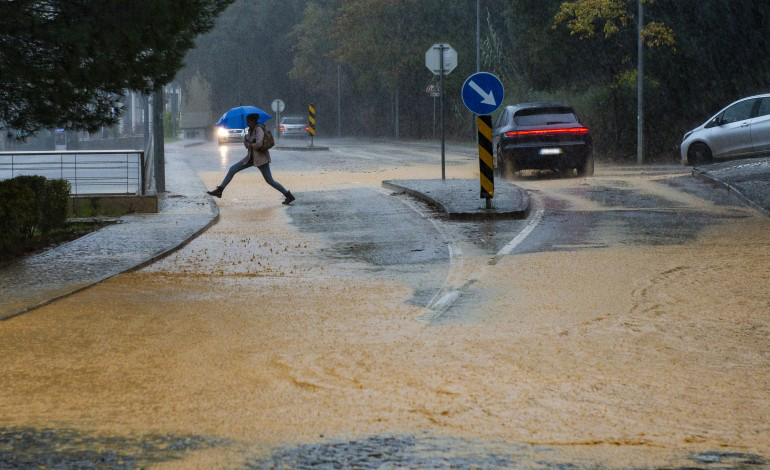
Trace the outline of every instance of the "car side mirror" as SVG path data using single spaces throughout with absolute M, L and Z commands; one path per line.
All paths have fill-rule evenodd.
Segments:
M 715 127 L 720 126 L 723 124 L 723 120 L 719 117 L 717 117 L 713 119 L 704 127 L 707 128 L 711 128 Z

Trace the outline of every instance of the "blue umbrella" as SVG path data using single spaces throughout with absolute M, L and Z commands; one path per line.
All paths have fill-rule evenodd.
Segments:
M 241 107 L 232 108 L 223 115 L 217 123 L 217 126 L 222 126 L 229 129 L 243 129 L 247 127 L 246 117 L 250 114 L 259 114 L 259 122 L 263 123 L 273 117 L 257 107 L 251 106 L 239 106 Z

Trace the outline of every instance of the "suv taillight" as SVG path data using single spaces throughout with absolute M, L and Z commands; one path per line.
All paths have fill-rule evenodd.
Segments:
M 560 134 L 587 134 L 590 130 L 585 127 L 575 127 L 571 128 L 540 129 L 518 131 L 511 131 L 503 133 L 507 137 L 515 137 L 537 135 Z

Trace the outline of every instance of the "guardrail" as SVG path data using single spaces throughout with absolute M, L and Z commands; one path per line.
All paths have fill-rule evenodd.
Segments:
M 53 179 L 57 178 L 69 180 L 72 188 L 71 195 L 92 194 L 145 194 L 146 187 L 145 152 L 141 150 L 94 150 L 92 151 L 38 151 L 0 152 L 0 180 L 22 175 L 37 175 Z

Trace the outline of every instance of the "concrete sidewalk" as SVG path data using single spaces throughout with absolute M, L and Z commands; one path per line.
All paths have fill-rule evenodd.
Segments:
M 480 183 L 478 179 L 458 179 L 432 180 L 387 180 L 382 182 L 384 187 L 397 191 L 405 192 L 441 210 L 452 220 L 518 219 L 526 218 L 529 212 L 530 204 L 529 196 L 525 190 L 505 180 L 495 180 L 494 197 L 492 201 L 492 209 L 485 209 L 486 201 L 480 197 Z
M 4 320 L 49 303 L 121 273 L 142 267 L 182 246 L 214 223 L 219 218 L 219 209 L 210 196 L 205 195 L 205 188 L 195 172 L 181 157 L 182 143 L 166 145 L 166 160 L 167 192 L 159 196 L 159 214 L 124 215 L 117 224 L 108 226 L 78 239 L 38 254 L 19 260 L 0 268 L 0 320 Z
M 770 157 L 760 158 L 734 160 L 696 167 L 693 168 L 693 175 L 716 184 L 736 194 L 749 204 L 770 217 Z

